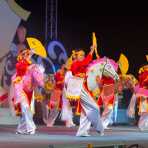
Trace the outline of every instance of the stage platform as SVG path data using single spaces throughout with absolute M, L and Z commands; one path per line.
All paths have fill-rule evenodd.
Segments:
M 111 127 L 111 129 L 109 129 L 105 130 L 105 135 L 101 136 L 92 129 L 90 134 L 93 136 L 87 137 L 76 137 L 75 135 L 78 127 L 71 128 L 67 128 L 63 126 L 48 127 L 42 126 L 38 126 L 37 131 L 35 135 L 16 135 L 15 132 L 16 126 L 4 125 L 6 126 L 2 125 L 0 127 L 0 148 L 87 148 L 88 144 L 90 144 L 90 148 L 92 143 L 93 148 L 105 148 L 109 146 L 111 146 L 108 148 L 113 148 L 113 144 L 116 148 L 121 148 L 123 147 L 118 145 L 124 145 L 124 148 L 129 148 L 130 145 L 135 144 L 139 144 L 143 146 L 143 148 L 148 148 L 148 132 L 140 132 L 138 128 L 130 126 L 121 126 Z M 135 147 L 130 147 L 133 148 L 137 148 Z

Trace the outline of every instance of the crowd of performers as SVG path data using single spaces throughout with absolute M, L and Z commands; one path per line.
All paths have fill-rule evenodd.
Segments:
M 73 121 L 74 114 L 81 116 L 80 117 L 79 127 L 76 136 L 89 136 L 89 131 L 92 125 L 96 130 L 96 132 L 103 136 L 104 132 L 104 129 L 107 129 L 109 124 L 111 124 L 114 111 L 118 104 L 118 94 L 122 92 L 126 88 L 130 89 L 133 95 L 129 104 L 128 110 L 127 114 L 131 117 L 133 117 L 135 113 L 135 105 L 138 105 L 140 118 L 138 125 L 141 130 L 148 129 L 148 65 L 143 66 L 139 71 L 139 76 L 138 81 L 134 76 L 130 74 L 123 74 L 121 68 L 120 63 L 106 57 L 100 58 L 102 57 L 97 56 L 97 59 L 93 59 L 96 47 L 92 46 L 89 53 L 86 56 L 84 50 L 73 50 L 71 55 L 65 64 L 63 64 L 59 70 L 54 74 L 53 78 L 49 77 L 44 73 L 44 68 L 40 65 L 31 63 L 31 57 L 33 53 L 28 49 L 20 51 L 17 60 L 16 69 L 16 73 L 13 75 L 11 89 L 10 93 L 16 114 L 20 117 L 20 121 L 17 128 L 17 133 L 22 134 L 34 134 L 36 129 L 35 124 L 33 120 L 33 116 L 35 112 L 34 107 L 34 100 L 41 101 L 44 115 L 43 116 L 43 120 L 48 127 L 52 127 L 54 123 L 60 112 L 60 119 L 65 122 L 65 127 L 74 127 L 75 125 Z M 41 90 L 40 93 L 36 90 Z

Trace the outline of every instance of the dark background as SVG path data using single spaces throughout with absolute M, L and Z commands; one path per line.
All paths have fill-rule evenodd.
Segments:
M 89 1 L 79 0 L 58 0 L 58 40 L 62 42 L 66 49 L 68 54 L 70 54 L 72 49 L 77 48 L 84 48 L 88 52 L 91 45 L 92 38 L 92 32 L 96 32 L 96 34 L 98 41 L 98 47 L 100 47 L 99 53 L 103 56 L 107 56 L 114 59 L 114 60 L 118 60 L 120 53 L 123 52 L 127 56 L 129 60 L 130 66 L 129 72 L 137 75 L 138 70 L 140 66 L 146 64 L 146 60 L 145 55 L 148 54 L 148 16 L 146 16 L 144 12 L 143 15 L 140 15 L 140 4 L 137 4 L 138 7 L 135 7 L 135 3 L 132 5 L 120 3 L 115 5 L 107 2 L 103 4 L 96 0 Z M 26 27 L 28 31 L 28 36 L 35 36 L 41 40 L 45 45 L 45 0 L 16 0 L 16 2 L 26 9 L 32 12 L 32 13 L 27 22 L 22 22 Z

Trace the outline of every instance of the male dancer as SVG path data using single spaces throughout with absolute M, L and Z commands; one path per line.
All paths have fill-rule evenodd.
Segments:
M 95 48 L 93 47 L 88 55 L 85 58 L 85 54 L 83 50 L 78 51 L 77 60 L 72 64 L 71 69 L 74 76 L 79 77 L 84 79 L 80 97 L 80 102 L 82 109 L 81 108 L 80 124 L 79 128 L 77 132 L 76 136 L 89 136 L 89 134 L 88 133 L 91 126 L 91 124 L 95 127 L 96 131 L 101 133 L 102 136 L 104 131 L 102 123 L 100 116 L 100 112 L 96 102 L 95 102 L 93 98 L 90 94 L 87 88 L 87 85 L 85 79 L 86 79 L 85 75 L 86 73 L 86 69 L 88 65 L 92 60 L 92 56 Z

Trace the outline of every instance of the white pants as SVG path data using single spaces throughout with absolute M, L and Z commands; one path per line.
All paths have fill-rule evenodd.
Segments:
M 107 128 L 109 124 L 113 124 L 114 121 L 116 121 L 117 117 L 118 101 L 118 100 L 117 96 L 118 98 L 117 94 L 114 95 L 115 99 L 115 104 L 114 102 L 113 107 L 110 108 L 108 105 L 109 104 L 104 103 L 104 110 L 102 114 L 103 127 L 106 128 Z
M 65 121 L 69 123 L 69 124 L 73 124 L 73 115 L 72 108 L 68 99 L 66 99 L 65 94 L 63 91 L 62 100 L 63 104 L 62 104 L 61 119 L 63 121 Z
M 80 125 L 78 130 L 76 136 L 83 136 L 87 135 L 91 126 L 92 123 L 93 126 L 96 130 L 97 131 L 103 132 L 104 130 L 101 118 L 100 117 L 100 111 L 98 107 L 98 106 L 94 100 L 84 87 L 83 85 L 81 93 L 81 98 L 80 102 L 82 107 L 82 110 L 80 118 Z
M 47 124 L 48 117 L 49 113 L 48 102 L 49 101 L 44 99 L 41 103 L 42 109 L 42 117 L 45 124 Z
M 54 124 L 57 117 L 58 117 L 59 111 L 57 108 L 52 108 L 50 111 L 50 113 L 46 122 L 47 126 L 52 127 Z
M 116 103 L 114 105 L 112 119 L 113 123 L 117 123 L 117 119 L 118 111 L 118 100 L 114 102 Z
M 36 127 L 33 120 L 33 115 L 28 104 L 25 102 L 21 102 L 21 108 L 22 114 L 20 118 L 20 121 L 17 128 L 17 132 L 24 134 L 31 132 L 35 132 Z
M 71 125 L 73 125 L 73 115 L 72 108 L 68 100 L 68 99 L 65 98 L 65 94 L 63 91 L 62 100 L 62 105 L 61 116 L 61 120 L 63 121 L 67 121 L 65 122 L 69 123 L 69 127 Z M 59 112 L 59 110 L 55 108 L 54 108 L 50 110 L 50 115 L 49 113 L 48 118 L 46 122 L 47 124 L 47 126 L 53 126 L 53 125 L 55 121 L 58 116 Z
M 103 127 L 106 128 L 107 128 L 109 124 L 112 124 L 113 120 L 112 122 L 113 109 L 111 109 L 106 106 L 105 107 L 103 112 L 102 115 L 101 119 L 102 117 Z
M 144 130 L 148 130 L 148 113 L 142 113 L 139 120 L 138 125 L 138 127 L 141 128 L 139 129 L 143 131 Z

